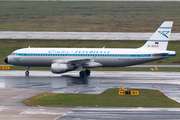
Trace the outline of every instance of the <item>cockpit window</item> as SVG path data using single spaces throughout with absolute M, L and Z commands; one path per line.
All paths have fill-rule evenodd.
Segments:
M 17 54 L 18 53 L 13 53 L 10 55 L 16 56 Z

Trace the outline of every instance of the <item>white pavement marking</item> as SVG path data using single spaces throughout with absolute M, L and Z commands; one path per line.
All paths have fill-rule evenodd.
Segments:
M 4 110 L 8 109 L 8 108 L 4 106 L 0 106 L 0 111 L 4 111 Z
M 54 115 L 63 115 L 64 113 L 65 112 L 60 112 L 56 110 L 56 111 L 44 109 L 40 108 L 41 109 L 35 108 L 30 108 L 18 114 L 32 114 L 36 115 L 37 114 L 41 114 Z

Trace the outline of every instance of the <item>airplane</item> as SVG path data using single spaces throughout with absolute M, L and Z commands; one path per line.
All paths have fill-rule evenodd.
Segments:
M 173 21 L 166 21 L 162 23 L 162 24 L 150 38 L 142 47 L 134 49 L 130 48 L 104 48 L 106 47 L 100 48 L 31 48 L 31 47 L 19 49 L 12 52 L 12 54 L 7 56 L 4 60 L 7 64 L 15 65 L 20 66 L 24 66 L 28 67 L 24 75 L 29 76 L 29 68 L 33 66 L 34 67 L 51 67 L 52 74 L 53 73 L 58 74 L 63 73 L 77 69 L 81 70 L 80 71 L 79 73 L 80 77 L 90 76 L 91 71 L 88 69 L 92 68 L 101 67 L 122 67 L 135 65 L 149 62 L 166 58 L 177 55 L 175 51 L 170 51 L 166 50 L 173 23 Z M 84 72 L 83 68 L 87 69 Z

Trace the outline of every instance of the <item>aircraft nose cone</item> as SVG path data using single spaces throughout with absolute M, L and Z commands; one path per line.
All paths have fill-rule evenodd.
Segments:
M 4 60 L 4 62 L 8 64 L 8 58 L 7 56 Z

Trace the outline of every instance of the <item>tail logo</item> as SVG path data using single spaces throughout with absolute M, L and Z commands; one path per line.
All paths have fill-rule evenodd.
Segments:
M 168 38 L 167 33 L 168 35 L 169 31 L 158 31 L 159 33 L 167 38 Z

